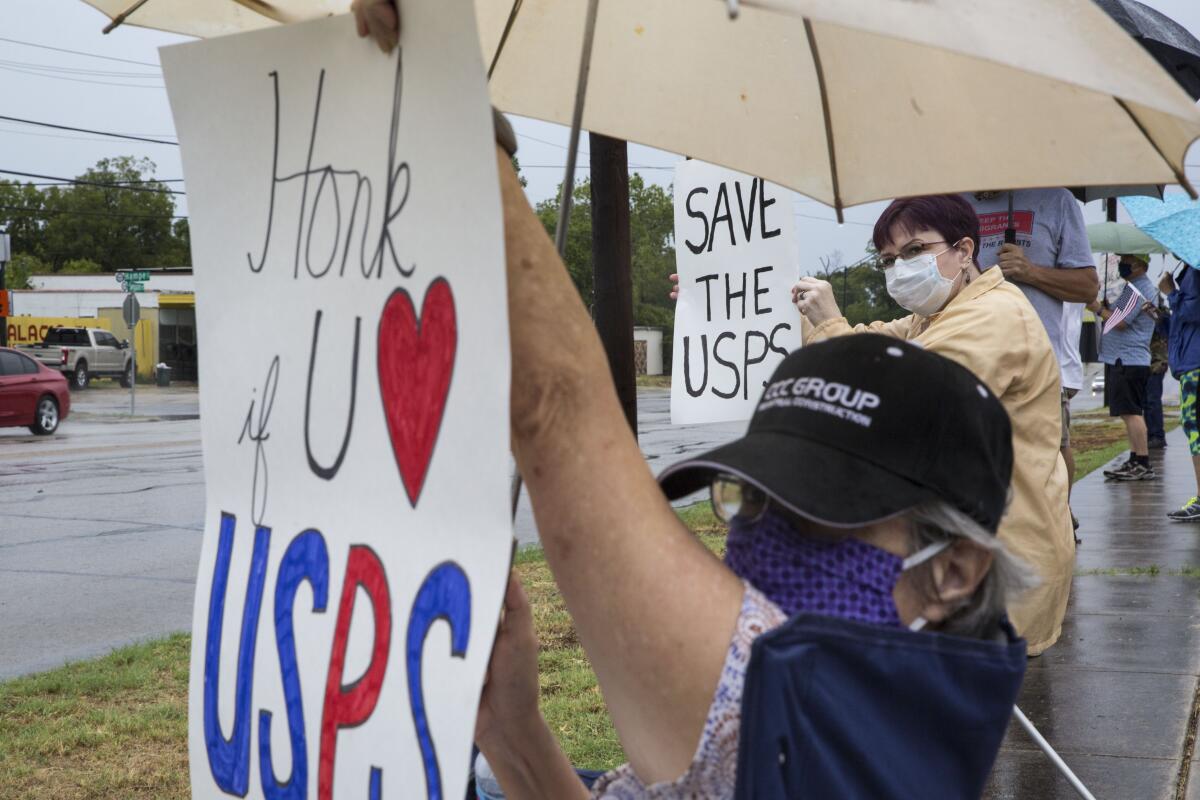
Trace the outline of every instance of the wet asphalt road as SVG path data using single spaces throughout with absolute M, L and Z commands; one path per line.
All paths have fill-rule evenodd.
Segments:
M 24 429 L 0 428 L 0 679 L 107 652 L 112 647 L 189 627 L 203 518 L 203 484 L 196 390 L 139 390 L 138 417 L 128 418 L 128 392 L 96 388 L 73 396 L 73 410 L 53 437 L 34 437 Z
M 53 437 L 34 437 L 24 429 L 0 428 L 0 679 L 56 667 L 68 660 L 93 657 L 121 645 L 189 628 L 204 515 L 204 485 L 198 417 L 198 395 L 195 388 L 138 388 L 136 417 L 129 417 L 129 392 L 103 386 L 72 395 L 73 410 Z M 639 396 L 640 441 L 655 472 L 687 455 L 703 451 L 742 434 L 744 423 L 671 427 L 668 420 L 668 391 L 644 389 Z M 515 532 L 521 545 L 538 541 L 527 498 L 519 510 Z
M 195 388 L 138 388 L 137 417 L 129 417 L 129 392 L 112 388 L 95 388 L 73 395 L 73 412 L 52 438 L 33 437 L 24 429 L 0 429 L 0 679 L 57 666 L 65 661 L 99 655 L 116 646 L 189 628 L 204 515 L 204 487 L 198 417 L 198 395 Z M 671 427 L 668 390 L 644 389 L 639 392 L 639 441 L 653 472 L 735 438 L 745 430 L 745 422 Z M 522 497 L 514 532 L 521 545 L 537 543 L 537 533 L 527 497 Z M 1100 406 L 1101 397 L 1086 390 L 1072 403 L 1077 412 Z

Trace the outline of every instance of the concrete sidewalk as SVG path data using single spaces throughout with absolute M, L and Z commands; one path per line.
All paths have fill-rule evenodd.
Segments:
M 1135 483 L 1106 482 L 1098 469 L 1074 486 L 1073 506 L 1081 522 L 1075 581 L 1061 639 L 1041 657 L 1031 660 L 1018 704 L 1098 799 L 1158 800 L 1168 798 L 1200 800 L 1200 769 L 1190 744 L 1196 733 L 1195 709 L 1200 673 L 1200 524 L 1173 523 L 1164 516 L 1196 493 L 1185 435 L 1178 429 L 1168 435 L 1169 448 L 1151 453 L 1160 480 Z M 984 797 L 993 798 L 1073 798 L 1077 796 L 1028 736 L 1014 724 L 1010 729 Z M 1197 568 L 1193 575 L 1178 574 L 1185 567 Z M 1136 573 L 1157 566 L 1158 574 Z
M 148 420 L 153 419 L 166 420 L 199 419 L 199 393 L 196 384 L 173 384 L 168 387 L 139 384 L 136 388 L 135 419 Z M 122 421 L 130 419 L 130 389 L 118 387 L 114 381 L 91 385 L 87 390 L 71 392 L 71 412 L 69 416 L 84 419 L 108 419 L 112 421 Z

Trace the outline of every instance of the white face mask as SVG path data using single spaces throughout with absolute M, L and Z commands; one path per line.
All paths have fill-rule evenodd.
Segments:
M 944 277 L 938 268 L 937 257 L 952 247 L 935 254 L 925 254 L 910 260 L 897 259 L 892 267 L 885 270 L 886 289 L 889 295 L 902 307 L 914 313 L 924 316 L 929 316 L 941 310 L 950 295 L 955 281 Z

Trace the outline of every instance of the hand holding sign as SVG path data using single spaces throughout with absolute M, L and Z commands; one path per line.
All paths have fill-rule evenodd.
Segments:
M 384 53 L 388 53 L 397 45 L 400 31 L 400 19 L 394 0 L 353 0 L 351 10 L 355 16 L 357 33 L 361 37 L 370 36 Z
M 792 300 L 798 311 L 802 314 L 814 325 L 818 325 L 828 320 L 837 318 L 841 316 L 834 294 L 832 286 L 828 281 L 805 275 L 792 288 Z

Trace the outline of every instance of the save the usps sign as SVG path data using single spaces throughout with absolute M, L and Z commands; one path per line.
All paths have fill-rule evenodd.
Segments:
M 188 725 L 192 789 L 195 798 L 463 797 L 476 711 L 503 595 L 512 542 L 508 506 L 508 347 L 502 230 L 490 114 L 471 0 L 406 2 L 401 47 L 388 58 L 358 36 L 348 16 L 167 48 L 163 60 L 188 182 L 200 341 L 201 405 L 207 504 L 194 616 Z
M 794 228 L 790 194 L 775 184 L 715 165 L 689 160 L 676 167 L 674 187 L 675 238 L 679 291 L 675 319 L 670 420 L 675 424 L 713 422 L 749 419 L 771 374 L 782 358 L 801 344 L 800 317 L 790 300 L 790 290 L 797 277 L 794 249 Z

